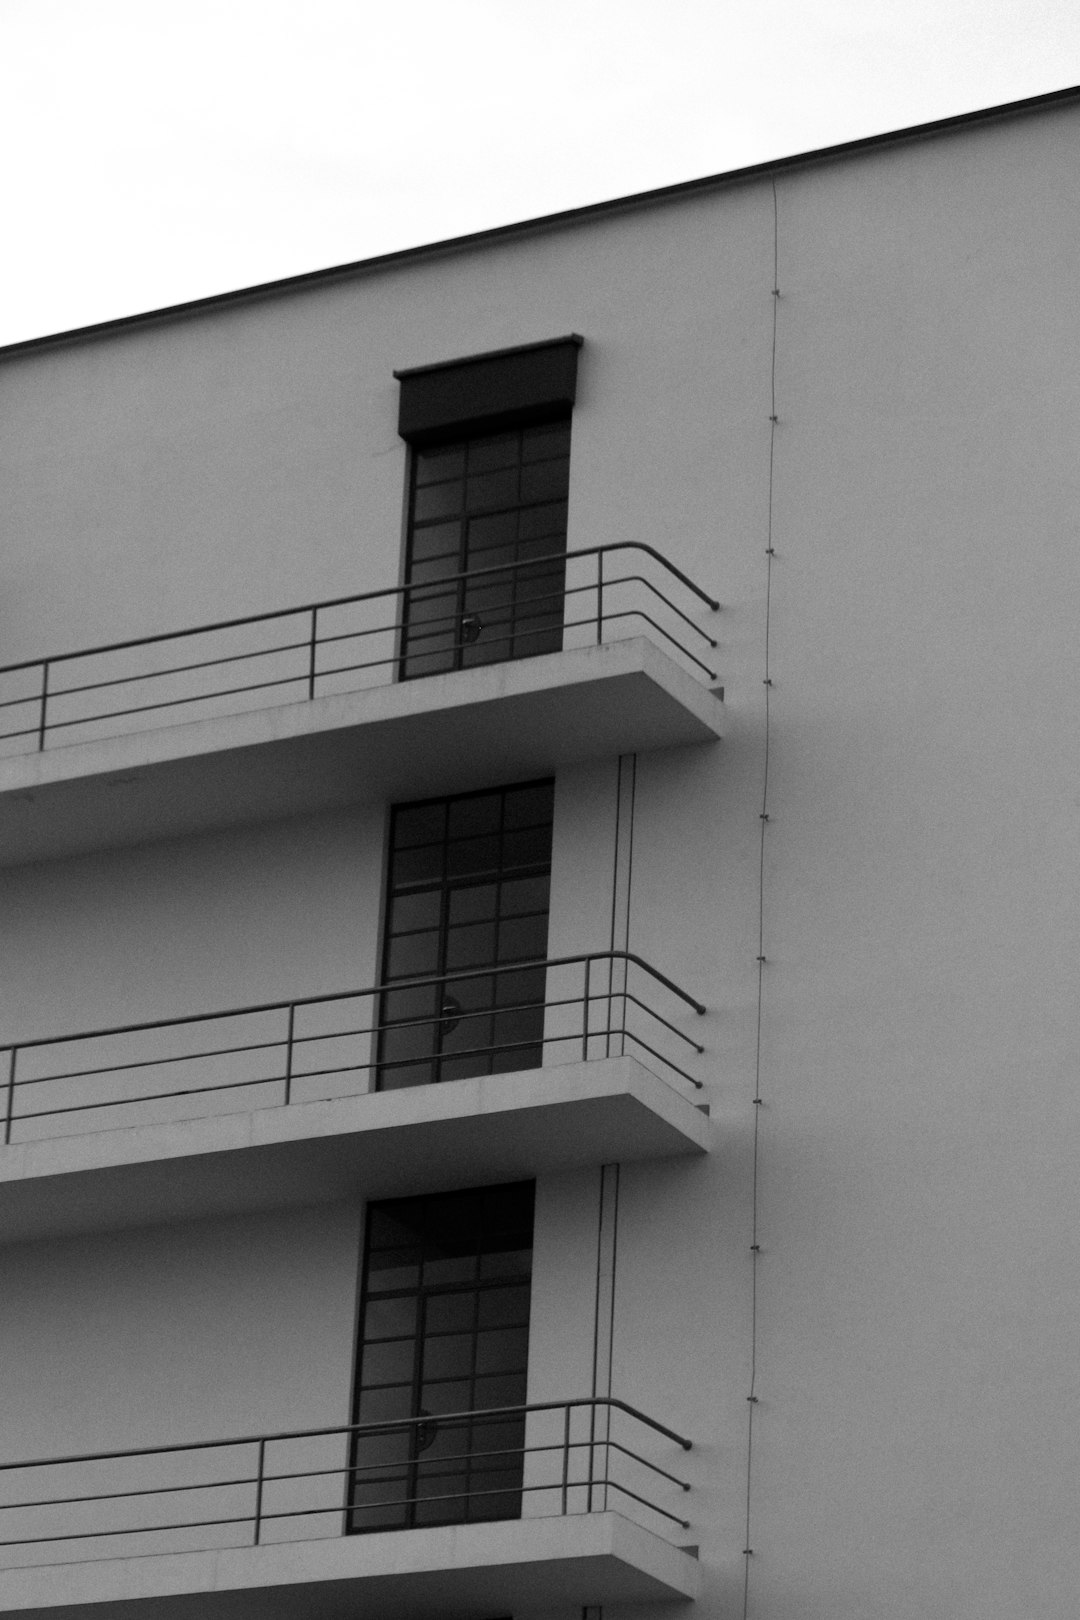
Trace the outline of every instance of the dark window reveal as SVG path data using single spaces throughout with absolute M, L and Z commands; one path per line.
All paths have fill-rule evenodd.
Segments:
M 406 576 L 400 673 L 407 678 L 560 650 L 562 641 L 570 435 L 568 419 L 465 439 L 413 452 Z
M 354 1532 L 510 1518 L 520 1516 L 525 1414 L 483 1417 L 485 1411 L 525 1403 L 533 1222 L 532 1182 L 375 1203 L 367 1215 L 354 1422 L 361 1424 L 419 1417 L 431 1420 L 356 1437 L 351 1450 L 349 1528 Z M 461 1420 L 446 1414 L 474 1414 Z
M 540 1066 L 542 1051 L 545 967 L 506 968 L 508 964 L 541 961 L 546 956 L 554 784 L 550 780 L 396 807 L 392 813 L 382 980 L 385 984 L 431 976 L 430 983 L 386 989 L 381 996 L 378 1083 L 381 1090 Z

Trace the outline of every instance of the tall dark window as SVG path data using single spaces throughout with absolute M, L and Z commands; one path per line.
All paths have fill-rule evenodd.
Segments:
M 392 813 L 383 973 L 377 1074 L 381 1090 L 540 1066 L 542 1052 L 545 980 L 544 966 L 513 968 L 511 964 L 541 961 L 546 956 L 554 784 L 550 780 L 395 807 Z M 426 977 L 429 982 L 393 988 L 394 981 Z
M 391 1421 L 391 1427 L 374 1435 L 356 1434 L 350 1458 L 350 1530 L 359 1531 L 510 1518 L 520 1515 L 525 1414 L 482 1415 L 493 1408 L 518 1407 L 525 1403 L 533 1222 L 532 1182 L 375 1203 L 367 1215 L 354 1422 L 360 1424 Z M 393 1428 L 391 1420 L 416 1417 L 430 1421 Z
M 562 644 L 570 426 L 568 419 L 467 438 L 413 451 L 406 572 L 400 673 L 407 678 L 560 650 Z

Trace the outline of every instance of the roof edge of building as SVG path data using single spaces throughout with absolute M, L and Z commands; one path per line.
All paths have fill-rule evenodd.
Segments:
M 296 289 L 328 283 L 392 266 L 467 250 L 489 242 L 553 230 L 576 222 L 664 203 L 671 200 L 886 147 L 927 138 L 987 122 L 999 121 L 1080 100 L 1080 84 L 1018 100 L 949 116 L 647 190 L 387 252 L 346 263 L 324 267 L 81 326 L 0 345 L 0 358 L 90 339 L 131 328 L 182 318 L 191 314 L 271 297 Z

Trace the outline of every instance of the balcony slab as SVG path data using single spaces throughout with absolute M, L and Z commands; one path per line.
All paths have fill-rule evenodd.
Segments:
M 690 1099 L 631 1057 L 617 1057 L 425 1086 L 23 1142 L 0 1148 L 0 1233 L 4 1242 L 355 1198 L 384 1197 L 522 1178 L 595 1164 L 701 1154 L 711 1145 L 711 1121 Z
M 43 1614 L 95 1620 L 352 1620 L 359 1614 L 377 1615 L 381 1620 L 477 1620 L 552 1608 L 690 1600 L 698 1594 L 701 1570 L 693 1554 L 613 1512 L 384 1533 L 329 1540 L 74 1563 L 10 1570 L 0 1574 L 0 1612 L 17 1620 Z
M 0 864 L 18 864 L 352 804 L 439 794 L 544 774 L 588 759 L 716 740 L 721 734 L 723 707 L 717 697 L 646 638 L 640 637 L 402 683 L 57 747 L 0 760 Z

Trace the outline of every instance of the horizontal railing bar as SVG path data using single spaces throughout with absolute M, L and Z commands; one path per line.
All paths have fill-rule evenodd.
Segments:
M 132 1497 L 180 1493 L 201 1490 L 208 1491 L 257 1484 L 258 1475 L 223 1481 L 201 1481 L 189 1484 L 163 1485 L 64 1497 L 0 1504 L 0 1514 L 37 1508 L 64 1506 L 87 1502 L 120 1500 Z M 342 1472 L 341 1468 L 327 1472 Z
M 49 732 L 84 725 L 95 725 L 107 720 L 127 717 L 200 702 L 209 703 L 227 697 L 265 690 L 282 685 L 301 684 L 306 688 L 310 679 L 310 671 L 299 674 L 276 678 L 230 688 L 218 688 L 210 692 L 191 694 L 110 711 L 103 710 L 90 715 L 60 720 L 50 719 L 47 728 Z M 338 666 L 328 671 L 316 671 L 316 680 L 325 680 L 331 675 L 354 673 L 360 670 L 395 664 L 409 657 L 436 656 L 431 654 L 410 652 L 355 665 Z M 529 630 L 522 627 L 516 629 L 509 635 L 488 640 L 484 645 L 493 646 L 499 641 L 522 639 L 528 635 L 550 634 L 552 626 Z M 174 668 L 125 678 L 125 682 L 105 682 L 100 685 L 120 684 L 141 680 L 160 679 L 178 672 Z M 82 688 L 64 689 L 49 696 L 57 698 L 75 692 L 95 690 L 95 685 Z M 462 641 L 438 650 L 439 655 L 458 651 L 470 644 Z M 685 649 L 679 649 L 694 662 L 699 662 Z M 635 615 L 628 613 L 609 617 L 630 617 Z M 5 735 L 21 735 L 30 733 L 20 732 Z M 453 619 L 460 619 L 463 615 L 455 614 Z
M 692 619 L 674 602 L 662 592 L 656 584 L 646 576 L 639 574 L 629 574 L 603 580 L 603 589 L 614 591 L 617 587 L 628 584 L 640 583 L 655 596 L 677 617 L 682 621 L 712 648 L 717 649 L 719 642 Z M 596 582 L 572 588 L 577 592 L 596 594 Z M 605 610 L 605 619 L 609 616 Z
M 396 1059 L 372 1059 L 365 1063 L 343 1063 L 311 1070 L 293 1068 L 293 1081 L 339 1073 L 350 1073 L 368 1069 L 390 1069 L 438 1059 L 457 1059 L 504 1052 L 537 1045 L 580 1044 L 583 1031 L 571 1031 L 564 1034 L 541 1034 L 534 1038 L 466 1048 L 459 1051 L 422 1054 Z M 13 1122 L 109 1107 L 132 1106 L 142 1103 L 282 1082 L 284 1073 L 251 1079 L 219 1082 L 155 1093 L 83 1103 L 72 1103 L 56 1109 L 18 1112 Z M 182 1062 L 197 1062 L 224 1055 L 288 1047 L 285 1039 L 211 1051 L 180 1055 L 15 1080 L 14 1087 L 44 1085 L 56 1081 L 84 1079 L 142 1068 L 152 1069 Z M 325 1041 L 351 1040 L 396 1030 L 436 1027 L 446 1021 L 446 1015 L 438 1014 L 425 1018 L 294 1037 L 294 1046 Z M 546 1011 L 559 1006 L 584 1006 L 584 998 L 576 997 L 466 1009 L 457 1018 L 502 1016 L 539 1007 Z M 624 1026 L 615 1029 L 591 1031 L 590 1040 L 609 1034 L 622 1034 L 648 1050 L 658 1060 L 700 1088 L 700 1083 Z M 632 1000 L 647 1013 L 652 1009 L 624 991 L 590 994 L 589 1003 Z M 676 1034 L 681 1033 L 656 1014 L 652 1014 Z M 683 1037 L 700 1054 L 706 1049 Z
M 235 653 L 179 665 L 171 665 L 161 669 L 142 670 L 136 673 L 64 688 L 51 688 L 48 694 L 50 705 L 62 698 L 119 685 L 167 678 L 235 662 L 247 661 L 261 657 L 274 657 L 293 651 L 309 652 L 310 640 Z M 228 694 L 224 690 L 198 695 L 208 698 Z M 296 679 L 307 681 L 309 672 L 306 666 Z M 242 690 L 257 689 L 253 686 L 237 689 Z M 134 711 L 116 711 L 121 713 Z
M 95 725 L 106 720 L 131 716 L 198 702 L 210 702 L 235 695 L 242 695 L 248 692 L 266 690 L 272 687 L 290 684 L 306 685 L 308 677 L 304 674 L 279 678 L 232 688 L 223 688 L 207 693 L 202 693 L 144 704 L 113 711 L 103 711 L 90 715 L 71 719 L 57 720 L 50 719 L 47 728 L 49 732 L 81 725 Z
M 655 1021 L 660 1023 L 679 1039 L 701 1055 L 705 1052 L 704 1046 L 694 1040 L 628 990 L 611 991 L 605 996 L 592 999 L 617 999 L 634 1004 Z
M 216 1057 L 289 1047 L 288 1036 L 277 1039 L 226 1048 L 220 1048 L 97 1066 L 86 1069 L 15 1079 L 15 1089 L 63 1080 L 77 1080 L 115 1072 L 128 1072 L 142 1068 L 150 1069 L 183 1062 L 193 1063 Z M 389 1031 L 436 1026 L 447 1021 L 447 1015 L 440 1012 L 423 1017 L 387 1021 L 382 1024 L 296 1035 L 292 1039 L 293 1047 L 325 1041 L 357 1039 Z M 584 1005 L 584 996 L 551 998 L 523 1003 L 494 1004 L 476 1009 L 464 1009 L 460 1017 L 503 1015 L 538 1007 L 548 1010 L 556 1007 Z M 55 1038 L 55 1044 L 77 1039 L 103 1039 L 120 1032 L 93 1032 L 82 1036 Z M 628 999 L 620 991 L 602 995 L 590 995 L 590 1000 Z M 547 1042 L 559 1040 L 580 1040 L 580 1033 L 562 1036 L 541 1037 Z M 289 1003 L 278 1008 L 253 1010 L 250 1016 L 261 1016 L 268 1010 L 288 1012 Z M 294 1070 L 294 1078 L 331 1071 L 312 1071 Z M 354 993 L 356 999 L 381 993 L 377 991 L 359 991 Z M 179 1020 L 163 1027 L 184 1028 L 186 1020 Z M 222 1018 L 243 1017 L 243 1012 L 221 1014 Z M 500 964 L 504 969 L 512 969 L 517 964 Z M 364 1065 L 342 1065 L 343 1069 L 359 1067 Z M 136 1027 L 127 1033 L 139 1033 L 140 1025 Z M 640 1003 L 644 1010 L 649 1010 L 644 1003 Z M 374 1059 L 372 1066 L 380 1066 Z
M 604 622 L 608 624 L 620 619 L 634 618 L 641 619 L 664 637 L 710 679 L 715 680 L 718 672 L 713 671 L 686 648 L 667 630 L 642 608 L 635 608 L 609 612 L 605 611 Z
M 193 1063 L 220 1056 L 288 1047 L 287 1038 L 226 1048 L 145 1059 L 134 1062 L 108 1064 L 82 1070 L 15 1079 L 15 1088 L 47 1084 L 55 1081 L 85 1079 L 104 1074 L 127 1072 L 142 1068 L 150 1069 L 185 1062 Z M 357 1039 L 390 1031 L 431 1027 L 444 1023 L 449 1015 L 438 1013 L 421 1018 L 390 1020 L 382 1024 L 293 1036 L 293 1046 L 329 1041 Z M 556 1007 L 584 1005 L 584 997 L 563 997 L 523 1003 L 493 1004 L 487 1007 L 464 1010 L 457 1018 L 503 1015 L 538 1007 L 548 1010 Z M 557 1041 L 581 1041 L 580 1032 L 566 1035 L 539 1037 L 547 1044 Z M 293 1069 L 294 1078 L 334 1071 Z M 615 999 L 619 993 L 589 997 L 591 1001 Z M 388 1059 L 385 1064 L 374 1059 L 371 1066 L 393 1066 Z M 365 1065 L 342 1065 L 343 1070 L 361 1067 Z M 163 1096 L 186 1094 L 186 1092 L 160 1094 Z M 59 1036 L 57 1043 L 69 1038 Z M 182 1020 L 178 1025 L 165 1027 L 183 1027 Z M 81 1038 L 92 1039 L 96 1037 L 88 1035 Z M 236 1085 L 261 1082 L 241 1082 Z M 238 1013 L 224 1016 L 243 1016 Z M 279 1010 L 288 1011 L 288 1005 Z M 442 1054 L 458 1056 L 467 1054 Z
M 15 1081 L 16 1089 L 26 1086 L 44 1084 L 56 1081 L 90 1078 L 101 1074 L 126 1072 L 141 1068 L 155 1068 L 181 1062 L 193 1062 L 223 1056 L 287 1046 L 287 1037 L 283 1039 L 189 1053 L 110 1064 L 56 1074 L 26 1077 Z M 330 1036 L 304 1037 L 302 1039 L 335 1038 Z M 178 1027 L 183 1027 L 184 1020 L 179 1020 Z M 90 1039 L 95 1037 L 88 1035 L 81 1038 Z M 59 1036 L 58 1041 L 69 1039 Z
M 263 1484 L 344 1476 L 352 1481 L 357 1474 L 397 1469 L 409 1471 L 464 1462 L 474 1464 L 498 1458 L 517 1458 L 548 1452 L 606 1449 L 616 1450 L 686 1491 L 692 1487 L 686 1482 L 614 1440 L 581 1439 L 465 1452 L 430 1458 L 419 1457 L 365 1464 L 349 1463 L 332 1467 L 262 1474 Z M 161 1485 L 0 1504 L 0 1513 L 191 1492 L 235 1489 L 259 1483 L 258 1474 L 225 1480 L 207 1480 L 171 1485 Z M 324 1508 L 264 1511 L 262 1517 L 291 1517 L 295 1514 L 343 1511 L 341 1502 Z M 139 1534 L 177 1527 L 173 1526 L 140 1526 L 85 1534 Z M 555 1490 L 559 1485 L 540 1483 L 512 1488 L 525 1490 Z M 423 1420 L 434 1425 L 449 1426 L 436 1415 Z M 54 1539 L 80 1539 L 79 1531 Z M 471 1490 L 454 1494 L 470 1497 L 481 1493 Z M 584 1489 L 588 1481 L 569 1482 Z M 478 1423 L 478 1416 L 469 1419 L 469 1427 Z M 0 1545 L 18 1544 L 19 1539 Z M 593 1485 L 606 1482 L 593 1479 Z M 242 1522 L 230 1519 L 216 1522 Z M 372 1504 L 361 1504 L 361 1511 Z
M 592 1482 L 596 1485 L 619 1491 L 624 1495 L 634 1500 L 651 1511 L 661 1515 L 684 1529 L 690 1529 L 689 1522 L 654 1503 L 613 1479 L 605 1477 L 601 1480 Z
M 6 1043 L 0 1051 L 22 1050 L 83 1040 L 213 1021 L 217 1019 L 328 1004 L 391 991 L 421 988 L 543 967 L 549 969 L 603 961 L 625 960 L 639 967 L 702 1016 L 708 1009 L 634 952 L 615 950 L 582 953 L 472 969 L 465 969 L 419 976 L 411 979 L 383 981 L 374 986 L 248 1006 L 238 1007 L 84 1031 L 68 1035 L 32 1038 L 26 1041 Z
M 28 1120 L 53 1117 L 109 1108 L 133 1107 L 141 1104 L 175 1099 L 187 1096 L 200 1096 L 223 1090 L 238 1090 L 261 1085 L 284 1084 L 284 1074 L 250 1080 L 222 1082 L 217 1084 L 176 1090 L 171 1092 L 148 1094 L 131 1098 L 114 1098 L 109 1100 L 65 1105 L 58 1108 L 16 1113 L 11 1120 L 13 1126 Z M 343 1067 L 340 1072 L 349 1072 Z
M 0 1541 L 0 1547 L 28 1546 L 65 1541 L 79 1541 L 110 1536 L 130 1536 L 174 1532 L 180 1530 L 252 1523 L 254 1519 L 253 1513 L 236 1517 L 166 1524 L 158 1526 L 126 1527 L 121 1529 L 71 1532 L 61 1535 L 13 1538 Z M 342 1508 L 320 1510 L 325 1512 L 336 1511 L 340 1513 Z
M 649 1043 L 632 1031 L 624 1027 L 620 1030 L 613 1030 L 611 1034 L 622 1034 L 627 1040 L 631 1040 L 661 1063 L 699 1090 L 703 1089 L 703 1082 L 684 1070 L 672 1060 L 659 1052 Z
M 310 652 L 310 639 L 301 642 L 245 651 L 158 669 L 142 670 L 135 673 L 69 687 L 54 688 L 49 690 L 49 701 L 54 704 L 62 698 L 119 685 L 163 679 L 231 663 L 264 657 L 268 658 L 295 651 Z M 382 626 L 366 627 L 330 635 L 320 634 L 315 645 L 321 647 L 366 636 L 391 635 L 408 628 L 413 640 L 446 633 L 444 627 L 460 622 L 463 611 L 456 609 L 435 619 L 418 621 L 424 626 L 422 633 L 406 620 L 394 621 Z M 201 700 L 208 701 L 218 697 L 255 690 L 295 680 L 307 682 L 311 671 L 306 667 L 298 675 L 255 683 L 231 689 L 222 689 L 173 699 L 154 705 L 150 704 L 117 711 L 106 711 L 76 720 L 50 721 L 49 730 L 60 725 L 89 724 L 101 719 L 141 712 L 145 709 Z M 505 622 L 513 623 L 515 612 L 523 611 L 526 601 L 530 608 L 543 601 L 561 602 L 567 595 L 595 591 L 595 586 L 588 585 L 535 597 L 530 597 L 519 603 L 515 600 L 510 603 L 511 617 Z M 396 652 L 385 658 L 358 665 L 340 666 L 315 671 L 318 679 L 332 674 L 396 663 L 402 655 Z M 0 707 L 40 701 L 40 693 L 10 701 Z M 514 633 L 519 637 L 527 634 L 548 633 L 548 631 L 528 631 L 522 626 Z M 652 587 L 670 609 L 678 615 L 679 610 Z M 652 585 L 641 576 L 630 577 L 647 585 Z M 453 651 L 470 643 L 454 643 Z M 428 586 L 408 587 L 414 593 Z M 697 629 L 692 620 L 686 622 Z M 467 578 L 474 579 L 476 575 L 471 573 Z M 441 628 L 431 630 L 432 624 Z M 624 583 L 620 579 L 611 584 Z M 91 657 L 89 653 L 81 656 Z
M 619 1410 L 688 1451 L 692 1449 L 692 1442 L 617 1397 L 576 1397 L 568 1401 L 551 1401 L 379 1420 L 374 1422 L 330 1426 L 306 1430 L 289 1430 L 260 1435 L 252 1435 L 158 1446 L 128 1448 L 107 1452 L 85 1453 L 20 1461 L 0 1462 L 0 1473 L 21 1469 L 67 1466 L 82 1463 L 107 1461 L 133 1457 L 174 1455 L 183 1453 L 289 1441 L 318 1439 L 338 1435 L 380 1435 L 435 1422 L 441 1424 L 474 1420 L 493 1421 L 496 1417 L 527 1416 L 533 1413 L 605 1407 Z
M 689 1484 L 613 1440 L 584 1439 L 566 1442 L 560 1441 L 443 1455 L 436 1457 L 408 1457 L 393 1461 L 339 1464 L 328 1468 L 313 1468 L 280 1473 L 262 1473 L 263 1484 L 332 1477 L 340 1475 L 352 1476 L 380 1471 L 421 1469 L 461 1462 L 475 1463 L 496 1458 L 508 1458 L 569 1450 L 595 1450 L 602 1446 L 617 1450 L 687 1491 Z M 253 1475 L 226 1480 L 206 1480 L 190 1483 L 139 1488 L 0 1504 L 0 1513 L 70 1505 L 87 1502 L 120 1500 L 135 1497 L 228 1489 L 257 1484 L 259 1476 Z M 458 1426 L 463 1428 L 482 1426 L 482 1410 Z M 430 1425 L 447 1428 L 454 1427 L 442 1417 L 435 1415 L 423 1420 Z M 315 1511 L 340 1511 L 341 1503 L 334 1507 Z M 531 1489 L 555 1489 L 555 1486 L 539 1485 Z
M 317 612 L 322 613 L 336 607 L 393 596 L 401 596 L 418 588 L 410 583 L 260 613 L 101 645 L 92 648 L 55 654 L 0 666 L 0 676 L 26 669 L 121 651 L 201 634 L 209 634 L 273 620 Z M 685 586 L 713 611 L 719 610 L 719 602 L 710 597 L 685 574 L 652 546 L 639 541 L 617 541 L 572 552 L 557 552 L 544 557 L 497 565 L 484 569 L 464 571 L 433 583 L 445 586 L 458 582 L 533 566 L 549 561 L 566 561 L 606 554 L 619 550 L 636 550 L 650 556 Z
M 591 1449 L 602 1447 L 617 1451 L 643 1466 L 662 1476 L 686 1491 L 691 1489 L 690 1484 L 651 1461 L 616 1441 L 609 1438 L 601 1439 L 594 1438 L 570 1443 L 570 1449 L 579 1449 L 583 1447 Z M 560 1445 L 548 1449 L 564 1449 Z

